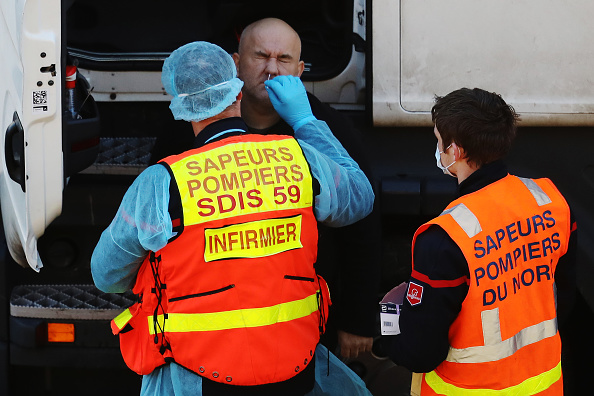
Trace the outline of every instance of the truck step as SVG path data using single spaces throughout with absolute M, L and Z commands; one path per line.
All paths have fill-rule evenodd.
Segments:
M 12 316 L 20 317 L 52 319 L 107 320 L 112 319 L 136 301 L 135 296 L 131 291 L 122 294 L 108 293 L 103 293 L 93 285 L 19 285 L 12 290 L 10 301 L 10 312 Z
M 128 137 L 105 137 L 100 138 L 99 153 L 94 163 L 89 167 L 79 173 L 90 174 L 107 174 L 136 175 L 141 173 L 149 164 L 152 149 L 155 143 L 156 137 L 140 137 L 136 138 Z

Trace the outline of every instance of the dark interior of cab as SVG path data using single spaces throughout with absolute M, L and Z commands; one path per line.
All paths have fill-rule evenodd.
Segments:
M 278 17 L 290 24 L 299 34 L 302 40 L 302 58 L 309 66 L 303 77 L 307 81 L 330 79 L 340 73 L 349 61 L 352 49 L 353 1 L 331 0 L 302 0 L 298 2 L 284 2 L 276 0 L 244 0 L 159 2 L 154 0 L 74 0 L 65 9 L 67 46 L 70 52 L 86 54 L 79 60 L 81 67 L 96 70 L 160 70 L 163 61 L 150 61 L 151 54 L 165 56 L 178 47 L 189 42 L 201 40 L 215 43 L 231 53 L 236 51 L 239 37 L 243 28 L 252 22 L 265 17 Z

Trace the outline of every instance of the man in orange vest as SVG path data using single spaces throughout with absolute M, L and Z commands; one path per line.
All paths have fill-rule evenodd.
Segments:
M 313 117 L 302 82 L 294 76 L 280 76 L 265 82 L 276 111 L 295 130 L 295 136 L 250 134 L 240 115 L 242 81 L 238 79 L 232 57 L 216 45 L 196 41 L 176 49 L 163 64 L 162 83 L 172 98 L 170 108 L 175 118 L 191 122 L 195 135 L 194 149 L 167 158 L 143 171 L 129 188 L 111 225 L 102 235 L 91 259 L 91 269 L 96 286 L 106 292 L 122 292 L 131 288 L 140 300 L 112 321 L 113 333 L 119 334 L 122 354 L 129 368 L 144 376 L 141 395 L 304 395 L 314 387 L 315 352 L 327 318 L 330 296 L 324 279 L 316 274 L 317 221 L 335 226 L 348 225 L 366 216 L 372 209 L 374 197 L 370 182 L 322 121 Z
M 563 395 L 561 364 L 561 343 L 558 330 L 558 318 L 566 315 L 572 305 L 575 287 L 574 273 L 575 229 L 568 204 L 550 180 L 521 178 L 509 174 L 502 160 L 509 150 L 516 133 L 517 114 L 499 95 L 479 89 L 463 88 L 437 99 L 431 111 L 437 143 L 435 156 L 438 167 L 446 174 L 457 178 L 459 196 L 436 218 L 421 226 L 414 235 L 412 271 L 400 316 L 400 335 L 383 337 L 383 344 L 392 360 L 414 372 L 410 393 L 417 395 L 536 394 Z

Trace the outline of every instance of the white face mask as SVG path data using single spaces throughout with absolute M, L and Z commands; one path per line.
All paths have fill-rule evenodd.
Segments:
M 439 151 L 439 147 L 437 142 L 436 149 L 436 150 L 435 154 L 437 167 L 442 170 L 443 173 L 450 176 L 455 177 L 457 177 L 449 171 L 449 168 L 457 161 L 455 160 L 450 164 L 447 166 L 443 166 L 441 160 L 441 154 L 445 153 L 450 146 L 451 148 L 451 145 L 447 147 L 444 151 Z

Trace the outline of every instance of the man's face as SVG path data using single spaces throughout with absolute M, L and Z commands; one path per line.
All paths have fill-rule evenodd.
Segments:
M 243 90 L 244 100 L 253 100 L 270 104 L 269 98 L 263 82 L 279 75 L 291 75 L 300 77 L 303 71 L 304 63 L 299 60 L 300 54 L 300 40 L 293 32 L 271 26 L 257 29 L 242 39 L 239 53 L 233 55 L 238 71 L 238 76 L 244 83 Z

